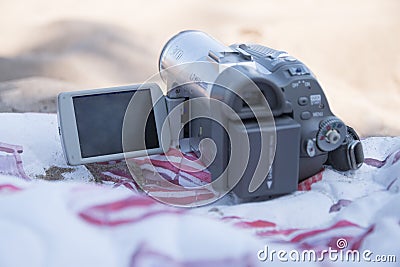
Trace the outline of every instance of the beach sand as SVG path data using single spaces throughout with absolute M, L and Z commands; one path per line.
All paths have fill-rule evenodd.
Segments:
M 70 0 L 54 1 L 46 0 L 28 1 L 0 1 L 0 22 L 0 112 L 56 112 L 56 96 L 59 92 L 121 85 L 142 82 L 156 73 L 159 53 L 166 41 L 177 32 L 187 29 L 203 30 L 226 44 L 241 42 L 254 42 L 287 52 L 304 62 L 317 76 L 327 96 L 333 112 L 358 131 L 362 136 L 385 135 L 400 135 L 400 125 L 397 112 L 400 105 L 400 0 L 355 0 L 321 1 L 317 0 L 279 1 L 167 1 L 159 0 L 137 1 L 112 1 L 104 2 L 92 0 L 84 1 Z

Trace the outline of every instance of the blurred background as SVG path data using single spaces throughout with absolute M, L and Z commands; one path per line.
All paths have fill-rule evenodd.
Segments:
M 203 30 L 227 45 L 238 42 L 254 42 L 287 52 L 304 62 L 317 76 L 330 102 L 331 109 L 348 124 L 354 127 L 362 136 L 387 135 L 400 135 L 400 120 L 397 113 L 400 106 L 400 0 L 339 0 L 333 1 L 311 0 L 273 0 L 225 1 L 205 0 L 201 1 L 155 0 L 138 1 L 128 0 L 103 1 L 97 0 L 63 0 L 59 1 L 43 0 L 30 1 L 22 0 L 0 1 L 0 112 L 56 112 L 55 96 L 60 92 L 143 82 L 157 71 L 158 56 L 165 42 L 177 32 L 187 29 Z

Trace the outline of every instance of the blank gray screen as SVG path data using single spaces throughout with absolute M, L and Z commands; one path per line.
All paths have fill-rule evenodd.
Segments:
M 122 131 L 124 116 L 131 98 L 135 93 L 134 105 L 130 107 L 129 112 L 134 112 L 128 116 L 133 119 L 132 123 L 126 124 L 129 126 L 124 133 L 131 137 L 125 146 L 126 152 L 156 148 L 159 148 L 159 143 L 150 90 L 145 90 L 133 91 L 129 91 L 117 92 L 73 97 L 73 102 L 77 126 L 79 140 L 81 153 L 82 158 L 114 154 L 123 153 L 122 138 Z M 146 122 L 146 114 L 150 114 L 149 115 Z

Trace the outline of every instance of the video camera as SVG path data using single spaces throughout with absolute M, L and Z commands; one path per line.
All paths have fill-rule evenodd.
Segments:
M 321 171 L 324 165 L 329 165 L 339 171 L 357 170 L 364 161 L 362 145 L 356 132 L 332 113 L 322 89 L 313 73 L 301 62 L 287 53 L 256 44 L 235 44 L 227 47 L 201 31 L 184 31 L 171 38 L 164 47 L 159 58 L 160 77 L 167 88 L 162 92 L 158 90 L 160 83 L 145 83 L 141 85 L 59 94 L 58 109 L 61 136 L 67 160 L 70 164 L 79 164 L 123 158 L 123 152 L 131 152 L 130 156 L 165 152 L 172 146 L 184 152 L 195 152 L 211 174 L 214 189 L 223 192 L 233 191 L 242 199 L 263 199 L 294 192 L 299 182 Z M 104 110 L 111 105 L 106 103 L 113 103 L 114 109 Z M 113 145 L 104 145 L 111 140 L 116 140 Z M 100 139 L 92 138 L 106 132 Z M 115 120 L 123 114 L 123 120 Z M 97 147 L 105 147 L 102 152 Z

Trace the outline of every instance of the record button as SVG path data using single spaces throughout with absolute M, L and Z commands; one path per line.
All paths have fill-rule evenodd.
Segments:
M 298 102 L 299 105 L 304 106 L 308 104 L 308 102 L 309 102 L 307 97 L 299 97 Z

